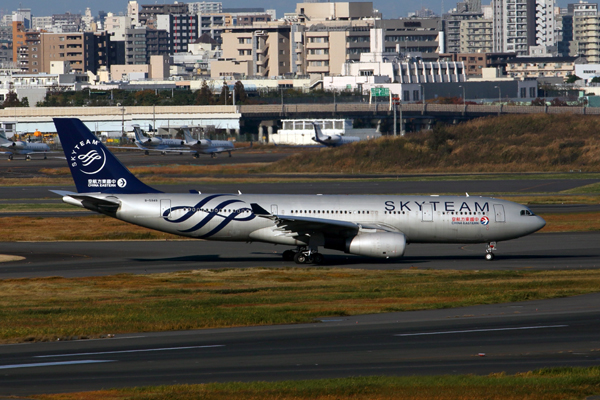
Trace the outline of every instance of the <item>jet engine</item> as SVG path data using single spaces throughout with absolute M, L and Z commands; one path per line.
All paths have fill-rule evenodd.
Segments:
M 406 246 L 406 239 L 404 233 L 386 232 L 380 232 L 378 233 L 362 233 L 346 240 L 346 253 L 381 258 L 391 258 L 403 256 Z
M 17 141 L 11 144 L 12 147 L 18 149 L 25 149 L 27 147 L 27 143 L 23 141 Z

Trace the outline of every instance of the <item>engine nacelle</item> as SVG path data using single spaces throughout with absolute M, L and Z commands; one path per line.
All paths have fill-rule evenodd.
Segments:
M 151 137 L 145 142 L 149 144 L 153 144 L 157 145 L 161 143 L 163 141 L 159 138 L 153 137 Z
M 351 254 L 382 258 L 393 258 L 403 256 L 406 246 L 406 239 L 404 233 L 384 232 L 379 233 L 363 233 L 346 240 L 346 252 Z
M 23 149 L 27 147 L 27 143 L 23 141 L 17 141 L 12 144 L 12 148 Z

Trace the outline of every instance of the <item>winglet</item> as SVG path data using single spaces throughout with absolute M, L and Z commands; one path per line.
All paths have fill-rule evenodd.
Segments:
M 252 212 L 256 215 L 270 216 L 271 214 L 259 205 L 255 203 L 251 203 L 250 205 L 251 205 Z

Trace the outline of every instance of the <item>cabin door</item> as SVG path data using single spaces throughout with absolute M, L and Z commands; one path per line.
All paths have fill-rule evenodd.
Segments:
M 503 205 L 499 204 L 494 204 L 495 217 L 495 221 L 498 222 L 505 222 L 505 214 Z
M 165 217 L 169 218 L 171 215 L 171 201 L 167 199 L 161 199 L 160 202 L 160 217 Z
M 423 204 L 422 207 L 422 221 L 425 222 L 432 222 L 433 220 L 433 205 L 431 204 Z

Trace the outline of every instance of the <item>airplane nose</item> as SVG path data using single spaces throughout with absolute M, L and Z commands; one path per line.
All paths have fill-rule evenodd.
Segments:
M 539 216 L 535 216 L 535 228 L 534 232 L 539 230 L 543 228 L 546 224 L 546 222 L 543 218 Z

